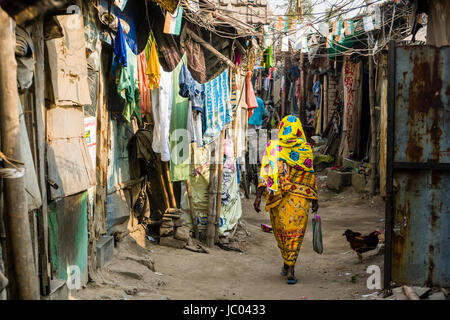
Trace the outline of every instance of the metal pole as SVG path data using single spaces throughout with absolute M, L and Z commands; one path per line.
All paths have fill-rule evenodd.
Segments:
M 5 218 L 9 250 L 12 254 L 11 258 L 17 287 L 18 299 L 35 300 L 40 299 L 38 280 L 34 262 L 25 189 L 23 177 L 12 179 L 5 179 L 4 184 Z M 0 53 L 0 128 L 2 152 L 8 157 L 21 160 L 19 144 L 19 120 L 17 78 L 17 64 L 15 58 L 15 38 L 12 26 L 12 20 L 5 11 L 0 8 Z
M 394 135 L 395 97 L 395 46 L 395 41 L 393 40 L 389 42 L 388 63 L 388 89 L 387 122 L 387 139 L 386 172 L 386 195 L 385 218 L 385 244 L 384 267 L 384 290 L 390 295 L 392 274 L 392 249 L 393 241 L 392 237 L 393 219 L 393 204 L 394 200 L 393 179 L 393 165 L 394 143 Z

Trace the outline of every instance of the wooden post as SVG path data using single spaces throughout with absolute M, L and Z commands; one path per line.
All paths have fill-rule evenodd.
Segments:
M 373 56 L 369 55 L 368 57 L 369 61 L 369 102 L 370 106 L 371 126 L 371 139 L 370 158 L 371 170 L 369 182 L 369 191 L 371 195 L 375 194 L 376 165 L 376 156 L 377 138 L 375 106 L 374 87 L 374 79 Z
M 218 171 L 217 184 L 217 188 L 216 213 L 216 223 L 215 236 L 214 240 L 216 244 L 219 240 L 220 215 L 221 209 L 222 188 L 223 176 L 223 169 L 224 147 L 224 131 L 222 131 L 219 139 L 219 149 L 218 166 L 217 173 Z
M 210 144 L 212 149 L 211 150 L 210 172 L 209 185 L 209 201 L 208 205 L 207 228 L 206 233 L 207 239 L 206 239 L 208 247 L 213 247 L 215 239 L 215 232 L 216 216 L 215 212 L 216 208 L 217 192 L 217 171 L 218 167 L 216 163 L 215 155 L 218 153 L 216 149 L 217 141 Z
M 173 186 L 171 182 L 170 177 L 169 163 L 167 162 L 162 162 L 163 166 L 163 174 L 166 179 L 166 183 L 169 200 L 170 201 L 170 205 L 172 208 L 176 208 L 177 206 L 173 189 Z
M 191 189 L 190 182 L 189 180 L 186 180 L 186 187 L 188 196 L 189 208 L 190 215 L 192 222 L 194 231 L 195 239 L 199 240 L 199 233 L 196 216 L 194 209 L 192 195 Z
M 324 119 L 324 124 L 323 129 L 327 128 L 328 124 L 329 115 L 328 114 L 328 91 L 328 74 L 325 74 L 324 76 L 323 95 L 323 101 Z
M 159 161 L 159 164 L 156 165 L 158 178 L 161 186 L 163 197 L 164 202 L 166 209 L 170 208 L 171 207 L 165 181 L 163 171 L 162 165 L 162 161 Z
M 30 230 L 24 177 L 19 178 L 4 179 L 4 209 L 6 220 L 5 224 L 8 240 L 8 251 L 11 255 L 11 262 L 13 266 L 15 282 L 17 286 L 17 299 L 40 300 L 37 273 L 35 269 Z M 21 157 L 19 143 L 19 117 L 17 79 L 17 64 L 15 58 L 15 38 L 12 20 L 4 10 L 0 8 L 0 55 L 0 120 L 1 146 L 2 151 L 6 156 L 20 161 Z M 9 163 L 4 165 L 10 167 Z
M 42 295 L 47 296 L 50 292 L 50 281 L 48 259 L 48 214 L 47 195 L 46 172 L 45 168 L 46 150 L 46 109 L 45 105 L 44 48 L 43 21 L 42 19 L 33 25 L 32 34 L 35 51 L 35 61 L 36 61 L 34 74 L 35 104 L 36 133 L 37 157 L 37 172 L 42 200 L 42 207 L 40 211 L 38 224 L 39 226 L 39 236 L 38 240 L 39 246 L 39 256 L 41 289 Z

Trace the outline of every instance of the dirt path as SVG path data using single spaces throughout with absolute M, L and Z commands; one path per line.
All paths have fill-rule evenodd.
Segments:
M 378 265 L 383 270 L 383 255 L 376 255 L 377 250 L 364 254 L 364 262 L 360 264 L 355 253 L 351 251 L 348 243 L 342 235 L 343 231 L 348 228 L 364 233 L 371 232 L 377 228 L 384 229 L 384 204 L 378 197 L 373 200 L 365 199 L 349 189 L 339 194 L 325 190 L 321 190 L 319 211 L 322 220 L 324 252 L 321 256 L 312 250 L 312 229 L 310 220 L 296 267 L 296 275 L 299 281 L 296 285 L 287 285 L 279 274 L 282 263 L 281 257 L 272 233 L 265 233 L 260 228 L 261 223 L 270 223 L 268 214 L 254 212 L 251 199 L 243 199 L 243 218 L 246 222 L 246 227 L 250 234 L 244 244 L 244 252 L 225 251 L 217 247 L 211 250 L 210 254 L 198 253 L 154 245 L 147 246 L 152 250 L 149 254 L 155 262 L 155 273 L 136 261 L 114 259 L 108 270 L 101 273 L 119 285 L 108 285 L 88 284 L 88 287 L 75 295 L 75 299 L 305 299 L 364 299 L 362 295 L 377 291 L 367 289 L 366 283 L 368 275 L 366 271 L 368 265 Z M 134 248 L 133 240 L 129 237 L 120 250 L 133 251 L 133 254 L 143 254 L 140 248 Z M 141 277 L 123 273 L 123 268 L 138 273 Z

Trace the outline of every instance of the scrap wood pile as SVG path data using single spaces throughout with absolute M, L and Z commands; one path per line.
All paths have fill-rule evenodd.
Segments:
M 448 289 L 444 288 L 440 288 L 434 287 L 435 288 L 416 286 L 411 286 L 403 285 L 392 289 L 392 295 L 387 296 L 383 297 L 387 300 L 448 300 L 449 298 L 448 293 Z
M 194 252 L 209 253 L 209 250 L 202 245 L 200 241 L 194 241 L 191 237 L 190 232 L 190 228 L 184 225 L 184 220 L 182 216 L 184 211 L 180 209 L 168 208 L 162 218 L 162 222 L 159 229 L 159 244 L 170 247 L 182 249 L 183 248 Z

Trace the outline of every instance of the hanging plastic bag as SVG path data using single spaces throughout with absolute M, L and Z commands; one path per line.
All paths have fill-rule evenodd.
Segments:
M 321 227 L 321 220 L 319 215 L 317 214 L 316 213 L 313 219 L 313 250 L 318 253 L 321 254 L 323 253 L 322 234 Z

